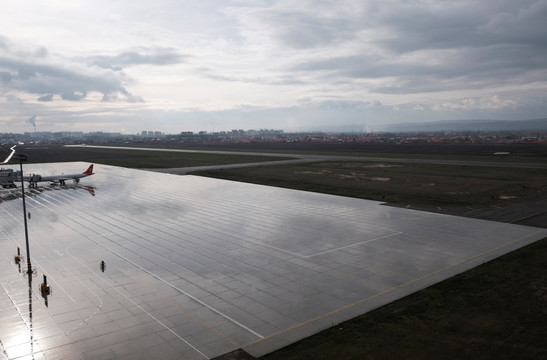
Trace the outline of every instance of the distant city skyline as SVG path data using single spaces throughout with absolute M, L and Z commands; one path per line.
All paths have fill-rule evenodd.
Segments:
M 0 132 L 65 131 L 138 133 L 146 129 L 170 133 L 242 129 L 273 128 L 288 131 L 320 130 L 351 125 L 366 131 L 377 131 L 396 123 L 470 119 L 512 120 L 545 118 L 547 111 L 547 21 L 547 2 L 543 0 L 503 1 L 404 1 L 400 0 L 284 1 L 150 1 L 40 2 L 23 0 L 1 4 L 0 20 Z
M 278 136 L 291 138 L 305 136 L 324 136 L 328 137 L 363 136 L 367 138 L 400 136 L 404 138 L 409 136 L 428 137 L 440 137 L 447 136 L 451 137 L 468 136 L 489 137 L 503 137 L 518 138 L 523 136 L 547 139 L 547 118 L 528 120 L 510 121 L 470 120 L 430 122 L 424 123 L 406 123 L 392 124 L 388 130 L 372 132 L 359 128 L 345 127 L 335 130 L 285 131 L 281 129 L 236 129 L 208 131 L 204 130 L 196 131 L 184 131 L 173 133 L 154 130 L 144 130 L 134 133 L 130 133 L 94 131 L 89 132 L 77 131 L 59 131 L 55 132 L 43 131 L 33 131 L 21 133 L 6 133 L 0 132 L 0 140 L 4 142 L 3 146 L 16 139 L 27 139 L 37 140 L 54 138 L 58 139 L 99 138 L 111 139 L 116 138 L 135 139 L 152 139 L 185 137 L 192 138 L 198 136 L 210 137 L 249 138 L 257 137 L 274 138 Z

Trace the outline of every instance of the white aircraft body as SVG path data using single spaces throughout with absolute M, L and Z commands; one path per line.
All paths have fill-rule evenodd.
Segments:
M 81 178 L 89 176 L 94 174 L 93 171 L 93 164 L 88 167 L 88 168 L 85 172 L 76 174 L 70 174 L 54 175 L 44 176 L 36 174 L 31 175 L 28 179 L 25 176 L 25 180 L 28 180 L 31 187 L 35 186 L 39 182 L 44 182 L 48 181 L 55 184 L 65 185 L 65 181 L 69 180 L 73 180 L 77 184 Z

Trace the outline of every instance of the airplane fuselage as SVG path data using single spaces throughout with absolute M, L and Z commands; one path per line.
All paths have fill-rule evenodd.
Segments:
M 88 168 L 85 172 L 76 174 L 48 175 L 44 176 L 37 174 L 33 174 L 29 176 L 24 176 L 22 181 L 28 181 L 30 187 L 35 187 L 38 182 L 49 182 L 53 184 L 57 184 L 64 185 L 67 180 L 72 180 L 77 183 L 83 178 L 94 174 L 93 171 L 93 164 L 88 167 Z M 4 188 L 9 187 L 16 187 L 16 183 L 21 181 L 21 173 L 12 169 L 0 169 L 0 183 Z
M 31 187 L 36 185 L 39 182 L 46 182 L 48 181 L 55 184 L 65 185 L 66 180 L 72 180 L 77 183 L 81 180 L 80 179 L 94 174 L 93 171 L 93 163 L 85 172 L 76 174 L 70 174 L 54 175 L 44 176 L 36 174 L 31 175 L 27 180 L 28 180 Z

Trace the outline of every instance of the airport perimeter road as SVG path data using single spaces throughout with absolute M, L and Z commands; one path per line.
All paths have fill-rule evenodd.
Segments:
M 354 156 L 320 155 L 294 154 L 279 153 L 257 152 L 224 151 L 220 150 L 196 150 L 174 149 L 152 148 L 128 147 L 100 146 L 86 146 L 85 147 L 95 148 L 112 149 L 137 150 L 142 151 L 159 151 L 189 153 L 198 153 L 228 155 L 246 155 L 280 157 L 279 156 L 296 158 L 293 160 L 287 160 L 245 163 L 187 167 L 156 169 L 145 169 L 151 171 L 175 174 L 185 174 L 196 171 L 222 169 L 229 169 L 246 167 L 280 165 L 326 161 L 364 161 L 381 162 L 404 163 L 415 163 L 445 165 L 456 165 L 490 167 L 525 168 L 547 169 L 547 163 L 526 163 L 504 162 L 473 161 L 453 160 L 429 159 L 394 158 L 384 157 Z M 66 147 L 81 147 L 81 145 L 66 145 Z
M 157 148 L 135 147 L 104 146 L 92 145 L 64 145 L 64 147 L 87 148 L 109 149 L 120 150 L 152 151 L 167 152 L 194 153 L 216 154 L 223 155 L 249 155 L 278 157 L 282 156 L 287 157 L 291 157 L 300 158 L 308 155 L 276 153 L 258 152 L 229 151 L 217 150 L 201 150 L 179 149 Z
M 248 167 L 268 166 L 279 165 L 286 165 L 302 163 L 306 163 L 324 161 L 326 160 L 321 158 L 316 159 L 303 158 L 299 159 L 290 160 L 270 161 L 264 162 L 242 163 L 233 164 L 215 165 L 202 166 L 190 167 L 172 168 L 158 169 L 146 169 L 146 170 L 165 173 L 182 175 L 193 172 L 200 171 L 222 169 L 230 169 Z
M 160 169 L 148 169 L 146 170 L 175 174 L 187 174 L 195 171 L 249 167 L 293 164 L 300 163 L 307 163 L 325 161 L 361 161 L 380 162 L 403 163 L 414 163 L 444 165 L 459 165 L 468 166 L 491 167 L 526 168 L 547 169 L 547 164 L 543 163 L 524 163 L 502 162 L 470 161 L 450 160 L 428 159 L 387 158 L 381 157 L 332 156 L 312 155 L 283 154 L 285 156 L 289 156 L 300 157 L 295 160 L 286 160 L 265 162 L 232 164 L 226 165 L 218 165 L 191 167 L 172 168 Z M 244 153 L 248 155 L 265 155 L 261 153 Z M 233 154 L 233 152 L 227 152 L 224 154 Z M 266 156 L 272 156 L 275 155 L 271 153 Z M 214 152 L 218 154 L 223 152 Z

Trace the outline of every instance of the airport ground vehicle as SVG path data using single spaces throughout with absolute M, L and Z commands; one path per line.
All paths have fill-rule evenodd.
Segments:
M 1 184 L 3 188 L 12 188 L 16 187 L 16 181 L 18 181 L 20 172 L 17 172 L 12 169 L 6 169 L 2 168 L 1 170 L 0 168 L 0 184 Z

